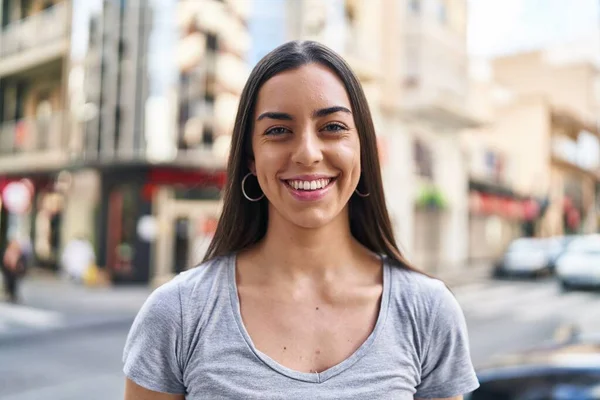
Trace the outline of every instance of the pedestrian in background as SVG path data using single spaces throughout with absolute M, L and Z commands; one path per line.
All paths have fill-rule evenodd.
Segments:
M 2 267 L 3 283 L 5 295 L 8 300 L 13 303 L 18 303 L 18 287 L 20 279 L 25 275 L 27 267 L 26 255 L 22 248 L 19 240 L 14 239 L 9 241 L 3 256 L 2 263 Z
M 242 93 L 233 133 L 222 215 L 202 266 L 182 273 L 155 291 L 140 311 L 130 331 L 125 348 L 126 399 L 366 399 L 458 399 L 479 386 L 470 359 L 466 326 L 460 306 L 444 284 L 412 268 L 397 248 L 385 203 L 374 128 L 365 95 L 356 76 L 338 54 L 315 42 L 290 42 L 272 51 L 255 66 Z
M 92 245 L 85 235 L 77 235 L 67 243 L 63 251 L 61 258 L 61 266 L 66 276 L 70 279 L 78 283 L 83 283 L 86 272 L 91 268 L 95 267 L 95 253 Z

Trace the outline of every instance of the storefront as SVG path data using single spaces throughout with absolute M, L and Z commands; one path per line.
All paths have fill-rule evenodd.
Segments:
M 207 214 L 204 209 L 207 203 L 212 205 L 219 203 L 220 193 L 225 181 L 225 174 L 221 172 L 204 172 L 166 167 L 141 166 L 128 168 L 116 168 L 102 171 L 101 198 L 98 213 L 98 228 L 97 253 L 98 265 L 104 268 L 115 283 L 149 282 L 157 275 L 174 274 L 190 267 L 199 261 L 198 249 L 205 245 L 201 241 L 211 236 L 215 229 L 218 213 Z
M 57 270 L 61 244 L 62 219 L 64 208 L 64 195 L 57 190 L 54 174 L 24 177 L 20 176 L 15 176 L 0 178 L 0 191 L 1 195 L 0 208 L 0 247 L 2 254 L 8 242 L 12 240 L 19 240 L 27 253 L 31 256 L 31 260 L 34 265 L 51 270 Z
M 511 241 L 518 237 L 535 235 L 537 221 L 543 214 L 546 206 L 544 202 L 516 194 L 509 189 L 494 184 L 471 181 L 469 185 L 469 257 L 470 261 L 485 260 L 493 260 L 500 256 Z

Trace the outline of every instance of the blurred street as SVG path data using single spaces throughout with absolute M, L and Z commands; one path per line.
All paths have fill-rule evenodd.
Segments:
M 36 278 L 28 279 L 23 288 L 24 305 L 0 305 L 0 400 L 30 400 L 43 398 L 48 400 L 95 399 L 122 399 L 123 379 L 121 371 L 121 353 L 130 324 L 137 310 L 149 292 L 148 288 L 107 288 L 91 289 L 56 280 Z M 495 356 L 536 345 L 552 339 L 558 327 L 573 322 L 578 323 L 585 332 L 600 332 L 600 294 L 593 292 L 562 292 L 552 278 L 535 281 L 498 281 L 489 279 L 481 273 L 475 277 L 450 280 L 450 285 L 463 308 L 469 325 L 473 359 L 476 366 L 485 365 Z
M 130 323 L 124 322 L 103 327 L 97 326 L 72 331 L 50 332 L 43 335 L 14 341 L 0 338 L 0 373 L 0 400 L 36 400 L 41 399 L 56 400 L 79 399 L 102 400 L 123 398 L 124 380 L 121 370 L 121 354 Z
M 317 40 L 340 54 L 357 76 L 369 105 L 386 204 L 395 239 L 404 256 L 416 267 L 443 280 L 452 289 L 464 311 L 469 329 L 473 361 L 479 372 L 498 357 L 552 340 L 568 326 L 576 326 L 584 333 L 600 333 L 600 291 L 566 291 L 560 288 L 600 283 L 600 1 L 383 0 L 0 0 L 0 283 L 6 283 L 7 299 L 13 297 L 16 279 L 26 273 L 17 305 L 7 303 L 0 292 L 0 400 L 119 399 L 123 397 L 122 351 L 131 322 L 152 289 L 202 260 L 215 234 L 223 208 L 223 188 L 246 189 L 229 185 L 227 171 L 236 115 L 246 108 L 240 98 L 251 71 L 268 52 L 290 40 Z M 515 358 L 516 376 L 490 375 L 491 388 L 504 379 L 520 398 L 533 399 L 523 387 L 551 380 L 557 387 L 527 390 L 563 390 L 554 378 L 543 380 L 520 358 Z M 584 368 L 588 355 L 600 356 L 600 342 L 585 356 L 569 363 Z M 527 275 L 546 276 L 537 280 L 491 279 L 495 276 Z M 556 359 L 543 358 L 556 368 Z
M 89 288 L 51 277 L 35 275 L 24 281 L 21 293 L 22 304 L 14 305 L 0 302 L 0 399 L 117 399 L 123 397 L 123 376 L 121 372 L 121 355 L 128 330 L 137 312 L 151 291 L 148 287 L 125 287 Z
M 463 286 L 453 290 L 463 309 L 469 328 L 473 361 L 476 367 L 484 366 L 494 357 L 537 345 L 553 339 L 558 328 L 573 324 L 579 327 L 584 334 L 600 333 L 600 294 L 596 292 L 562 292 L 555 280 L 549 278 L 542 281 L 484 281 Z

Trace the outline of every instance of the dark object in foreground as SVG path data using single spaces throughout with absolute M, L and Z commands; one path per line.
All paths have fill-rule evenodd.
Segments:
M 539 347 L 503 358 L 494 366 L 480 370 L 478 376 L 481 385 L 479 389 L 467 396 L 465 400 L 600 400 L 600 336 L 583 338 L 574 334 L 563 342 Z

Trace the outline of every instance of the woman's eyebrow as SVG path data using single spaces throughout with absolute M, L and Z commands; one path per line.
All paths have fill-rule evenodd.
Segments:
M 259 121 L 266 118 L 278 120 L 286 120 L 290 121 L 295 119 L 290 114 L 281 112 L 264 112 L 258 116 L 257 121 Z
M 352 114 L 348 108 L 341 106 L 334 106 L 330 107 L 324 108 L 313 111 L 312 118 L 318 118 L 326 116 L 334 113 L 341 112 Z M 257 121 L 264 119 L 284 120 L 291 121 L 295 118 L 290 114 L 282 112 L 264 112 L 258 116 Z
M 329 107 L 313 111 L 313 118 L 318 118 L 326 116 L 330 114 L 336 113 L 339 112 L 344 112 L 349 114 L 353 114 L 352 113 L 348 108 L 341 106 L 332 106 L 334 107 Z

